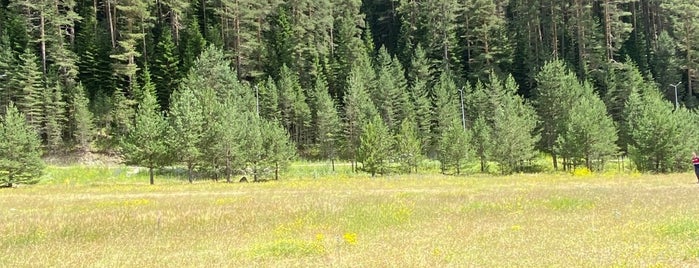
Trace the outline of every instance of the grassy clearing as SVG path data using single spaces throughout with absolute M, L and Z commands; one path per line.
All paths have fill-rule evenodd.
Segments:
M 375 178 L 353 175 L 341 170 L 331 177 L 327 172 L 312 178 L 298 178 L 264 183 L 230 184 L 201 181 L 191 185 L 175 177 L 160 177 L 155 186 L 147 186 L 147 175 L 124 168 L 53 168 L 47 180 L 38 185 L 0 191 L 0 263 L 11 266 L 108 267 L 214 266 L 241 267 L 336 266 L 345 267 L 520 266 L 654 266 L 698 266 L 699 261 L 699 186 L 693 183 L 693 174 L 660 175 L 616 174 L 575 176 L 565 175 L 536 175 L 445 177 L 434 175 L 391 176 Z M 310 166 L 298 166 L 298 175 Z

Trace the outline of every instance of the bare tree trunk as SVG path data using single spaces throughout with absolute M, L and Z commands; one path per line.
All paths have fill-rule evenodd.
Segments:
M 188 179 L 189 183 L 193 183 L 193 165 L 194 164 L 190 163 L 188 165 Z
M 227 150 L 226 163 L 226 179 L 227 183 L 230 183 L 231 181 L 231 160 L 230 162 L 231 154 L 230 150 L 231 149 Z
M 150 165 L 149 169 L 150 185 L 154 185 L 154 173 L 153 169 L 155 169 L 151 166 Z
M 46 21 L 45 20 L 45 14 L 41 11 L 40 18 L 40 23 L 39 27 L 40 33 L 40 43 L 42 62 L 42 70 L 44 77 L 45 78 L 46 78 L 47 72 L 47 68 L 46 47 L 46 42 L 45 25 Z
M 111 5 L 112 0 L 106 0 L 107 5 L 106 5 L 108 21 L 109 23 L 109 27 L 111 40 L 112 48 L 116 48 L 116 35 L 114 18 L 116 15 L 116 8 L 114 8 L 114 14 L 112 14 L 112 10 Z

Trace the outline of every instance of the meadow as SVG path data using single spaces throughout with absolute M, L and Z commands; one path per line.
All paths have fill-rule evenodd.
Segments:
M 37 185 L 0 190 L 0 266 L 23 267 L 242 267 L 434 267 L 455 266 L 500 267 L 505 266 L 564 267 L 660 267 L 699 266 L 699 188 L 692 174 L 649 175 L 636 173 L 571 175 L 566 173 L 518 174 L 507 176 L 468 175 L 446 176 L 431 174 L 372 177 L 352 174 L 342 169 L 335 172 L 309 164 L 296 167 L 309 175 L 262 183 L 226 183 L 200 180 L 191 185 L 179 177 L 158 176 L 154 186 L 147 185 L 147 174 L 121 167 L 49 167 L 47 177 Z

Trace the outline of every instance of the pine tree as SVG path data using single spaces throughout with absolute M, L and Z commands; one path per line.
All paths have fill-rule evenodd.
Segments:
M 259 103 L 258 104 L 260 116 L 268 120 L 272 121 L 281 122 L 281 116 L 279 108 L 279 101 L 278 90 L 275 82 L 270 75 L 265 83 L 261 84 L 257 87 Z
M 157 98 L 159 103 L 163 110 L 167 110 L 169 106 L 169 98 L 173 90 L 178 87 L 179 75 L 180 73 L 178 69 L 179 64 L 179 60 L 175 51 L 176 48 L 170 31 L 166 30 L 161 35 L 160 40 L 157 45 L 155 51 L 155 66 L 153 74 L 153 80 L 156 86 Z
M 497 144 L 494 138 L 492 133 L 493 131 L 491 127 L 483 116 L 478 116 L 474 122 L 471 130 L 472 134 L 471 143 L 475 155 L 478 159 L 480 163 L 480 172 L 486 172 L 488 168 L 487 164 L 491 154 L 492 148 Z
M 398 85 L 397 77 L 391 72 L 392 60 L 386 49 L 383 46 L 379 51 L 377 62 L 377 80 L 376 87 L 371 93 L 371 97 L 379 111 L 381 117 L 390 130 L 397 130 L 400 125 L 399 110 L 401 108 L 399 105 L 400 98 L 405 89 Z
M 331 95 L 338 100 L 343 100 L 347 90 L 351 87 L 348 83 L 350 74 L 357 65 L 363 65 L 366 71 L 371 71 L 369 61 L 361 37 L 364 19 L 364 15 L 360 11 L 361 1 L 357 0 L 342 0 L 335 4 L 336 11 L 333 15 L 335 18 L 334 27 L 335 31 L 333 42 L 337 47 L 331 50 L 333 71 L 334 74 L 330 80 Z
M 80 83 L 73 91 L 71 98 L 71 104 L 70 111 L 72 127 L 73 130 L 72 135 L 76 145 L 78 152 L 83 153 L 83 154 L 89 152 L 91 143 L 94 137 L 94 126 L 93 115 L 89 110 L 89 100 L 83 87 Z
M 279 91 L 279 103 L 281 114 L 283 124 L 291 134 L 293 141 L 299 145 L 305 145 L 310 138 L 307 131 L 311 122 L 311 111 L 306 101 L 306 97 L 300 84 L 296 73 L 292 73 L 288 67 L 282 66 L 280 74 L 280 79 L 277 87 Z
M 467 23 L 460 24 L 466 26 L 464 38 L 468 44 L 466 56 L 463 60 L 471 76 L 472 80 L 485 79 L 487 78 L 492 69 L 498 73 L 503 73 L 503 67 L 507 67 L 512 61 L 512 48 L 507 36 L 505 16 L 503 10 L 498 7 L 496 1 L 492 0 L 471 0 L 466 11 Z
M 127 99 L 122 90 L 115 90 L 110 99 L 111 112 L 109 110 L 109 118 L 107 122 L 109 126 L 111 138 L 114 142 L 118 141 L 118 138 L 127 135 L 132 126 L 131 125 L 135 116 L 134 106 L 136 105 L 135 100 Z
M 538 86 L 535 92 L 535 97 L 533 102 L 540 120 L 538 128 L 541 131 L 540 150 L 552 154 L 554 170 L 558 168 L 558 161 L 557 154 L 555 150 L 557 141 L 559 136 L 563 131 L 569 120 L 569 114 L 574 101 L 578 99 L 581 93 L 577 89 L 581 89 L 575 75 L 568 71 L 562 61 L 553 61 L 547 63 L 537 75 L 537 80 Z
M 674 30 L 675 36 L 678 41 L 679 47 L 684 57 L 682 64 L 682 68 L 686 71 L 687 83 L 687 96 L 693 96 L 694 91 L 693 86 L 693 82 L 697 79 L 699 68 L 699 64 L 697 60 L 699 57 L 699 47 L 696 40 L 699 40 L 699 18 L 695 15 L 699 13 L 699 7 L 694 0 L 674 0 L 664 2 L 660 5 L 668 14 Z
M 368 62 L 362 61 L 363 64 L 355 66 L 349 76 L 347 82 L 348 88 L 344 96 L 344 117 L 343 119 L 346 155 L 352 163 L 353 170 L 356 170 L 357 155 L 360 142 L 359 138 L 362 132 L 362 126 L 366 124 L 371 119 L 378 115 L 378 111 L 371 100 L 368 91 L 366 72 L 364 71 L 368 66 Z
M 18 96 L 17 92 L 17 87 L 12 84 L 11 77 L 15 75 L 13 73 L 16 65 L 15 58 L 7 32 L 4 30 L 0 36 L 0 115 L 5 113 L 4 109 L 6 108 L 10 101 L 16 101 Z
M 432 146 L 436 149 L 446 130 L 451 127 L 452 121 L 457 120 L 458 111 L 456 102 L 454 96 L 457 91 L 451 76 L 448 72 L 443 72 L 440 77 L 440 79 L 433 89 L 433 98 L 432 129 L 433 141 Z
M 153 3 L 145 0 L 122 0 L 120 1 L 107 1 L 108 5 L 108 12 L 113 48 L 115 48 L 113 54 L 109 56 L 117 61 L 114 65 L 115 72 L 123 78 L 125 83 L 123 88 L 137 88 L 132 85 L 138 70 L 136 59 L 142 56 L 149 58 L 146 49 L 146 32 L 148 32 L 151 26 L 151 16 L 149 11 L 150 7 Z M 142 47 L 139 52 L 138 46 Z
M 439 154 L 441 172 L 444 174 L 451 169 L 455 169 L 455 174 L 460 175 L 464 164 L 466 164 L 471 154 L 471 149 L 469 145 L 470 141 L 470 133 L 465 130 L 459 120 L 453 120 L 442 132 L 440 137 L 438 150 Z
M 65 114 L 67 106 L 66 102 L 63 99 L 63 90 L 60 83 L 58 83 L 52 88 L 47 88 L 44 93 L 44 113 L 43 132 L 46 138 L 46 147 L 49 152 L 56 152 L 63 144 L 63 140 L 62 136 L 64 128 L 63 127 L 68 121 Z
M 313 124 L 316 129 L 317 141 L 321 156 L 325 159 L 331 160 L 331 164 L 334 172 L 334 162 L 337 156 L 337 144 L 340 138 L 340 117 L 338 113 L 337 106 L 329 94 L 328 88 L 323 77 L 321 76 L 316 81 L 316 85 L 314 89 L 314 93 L 316 105 L 316 117 Z
M 194 88 L 190 88 L 185 80 L 179 89 L 173 92 L 169 116 L 170 124 L 167 135 L 169 139 L 167 144 L 171 151 L 173 159 L 177 162 L 183 163 L 187 166 L 189 183 L 193 182 L 193 171 L 197 164 L 202 153 L 200 146 L 200 142 L 202 141 L 204 116 L 202 113 L 202 105 L 193 92 Z
M 265 121 L 263 135 L 264 135 L 263 142 L 265 148 L 269 155 L 269 159 L 267 160 L 274 170 L 274 179 L 278 180 L 280 171 L 286 168 L 294 156 L 295 156 L 296 150 L 295 146 L 291 140 L 287 131 L 279 123 L 273 122 Z
M 182 42 L 179 43 L 181 64 L 180 70 L 182 74 L 186 74 L 193 65 L 197 58 L 206 47 L 206 42 L 200 31 L 200 26 L 198 21 L 195 17 L 190 20 L 188 26 L 184 30 L 182 36 L 181 35 Z
M 422 153 L 422 143 L 418 136 L 417 130 L 414 121 L 406 120 L 401 123 L 401 127 L 396 138 L 396 160 L 401 166 L 401 171 L 409 173 L 413 171 L 417 172 L 419 165 L 423 158 Z
M 617 136 L 617 130 L 611 116 L 607 114 L 604 104 L 601 100 L 594 92 L 590 84 L 586 83 L 583 87 L 583 95 L 573 105 L 570 112 L 570 120 L 565 130 L 559 137 L 560 155 L 569 160 L 568 164 L 575 166 L 582 164 L 590 170 L 603 170 L 605 161 L 616 155 L 618 148 L 616 144 Z
M 121 142 L 122 153 L 127 164 L 131 164 L 144 166 L 149 169 L 150 185 L 154 185 L 154 174 L 153 170 L 167 163 L 167 147 L 165 143 L 165 136 L 167 128 L 167 123 L 161 113 L 155 95 L 155 85 L 151 83 L 148 69 L 144 69 L 144 85 L 142 90 L 143 96 L 139 101 L 139 105 L 136 111 L 135 119 L 132 130 L 128 134 Z
M 682 117 L 685 113 L 679 108 L 676 113 L 672 104 L 662 98 L 656 87 L 648 86 L 638 92 L 632 92 L 626 107 L 628 130 L 630 134 L 629 151 L 629 156 L 639 171 L 668 172 L 677 170 L 676 159 L 687 155 L 687 150 L 693 146 L 685 143 L 689 139 L 695 139 L 687 132 L 686 121 Z
M 434 1 L 427 1 L 423 3 L 424 7 L 423 11 L 428 19 L 425 23 L 424 28 L 426 33 L 424 43 L 428 57 L 431 61 L 431 68 L 435 73 L 439 73 L 443 71 L 450 71 L 454 72 L 458 69 L 456 64 L 459 60 L 457 54 L 457 44 L 456 35 L 457 17 L 462 8 L 456 0 L 436 0 Z
M 379 117 L 375 117 L 363 126 L 360 138 L 360 143 L 357 154 L 357 161 L 362 163 L 362 170 L 370 173 L 373 178 L 377 173 L 384 174 L 388 172 L 388 162 L 391 157 L 391 149 L 393 145 L 393 139 L 387 127 Z
M 671 84 L 676 84 L 682 81 L 680 62 L 676 55 L 677 53 L 677 48 L 676 41 L 665 31 L 660 33 L 653 51 L 651 59 L 652 72 L 664 95 L 668 100 L 675 101 L 675 93 L 674 88 L 669 85 Z M 677 103 L 684 99 L 685 93 L 684 91 L 678 89 L 678 98 Z M 677 88 L 681 89 L 682 87 Z
M 76 40 L 76 52 L 78 56 L 78 60 L 77 64 L 79 68 L 78 78 L 88 92 L 89 97 L 93 100 L 98 96 L 111 96 L 115 90 L 114 71 L 111 65 L 111 60 L 109 56 L 112 48 L 109 38 L 109 33 L 103 28 L 98 26 L 95 10 L 91 8 L 89 13 L 83 14 L 84 18 L 80 26 L 80 30 L 77 35 Z
M 216 123 L 217 128 L 220 129 L 218 137 L 218 146 L 219 152 L 222 156 L 224 162 L 223 164 L 225 168 L 224 174 L 228 183 L 230 183 L 234 169 L 243 169 L 245 164 L 244 153 L 248 148 L 244 147 L 243 133 L 249 131 L 240 126 L 245 126 L 245 117 L 241 114 L 246 113 L 238 108 L 231 97 L 222 101 L 220 121 Z
M 44 166 L 41 156 L 40 140 L 35 130 L 28 125 L 23 114 L 21 114 L 11 101 L 6 110 L 7 111 L 0 123 L 0 187 L 12 187 L 17 184 L 26 183 L 37 183 L 43 172 Z
M 626 129 L 625 106 L 628 101 L 629 97 L 633 92 L 638 92 L 647 85 L 636 65 L 631 62 L 629 63 L 617 64 L 613 65 L 613 69 L 608 72 L 607 90 L 604 100 L 609 114 L 619 128 L 619 138 L 618 142 L 619 148 L 623 153 L 627 152 L 628 137 L 629 133 Z
M 281 68 L 283 66 L 294 66 L 293 56 L 295 39 L 291 20 L 288 9 L 281 4 L 277 9 L 270 23 L 269 31 L 265 32 L 266 50 L 265 72 L 274 79 L 279 79 Z
M 602 11 L 605 33 L 606 49 L 607 61 L 610 61 L 614 59 L 623 44 L 629 36 L 633 29 L 633 25 L 625 20 L 625 19 L 633 14 L 622 7 L 630 6 L 628 4 L 632 2 L 638 2 L 638 0 L 602 0 L 600 7 Z
M 17 107 L 27 118 L 27 124 L 37 131 L 41 131 L 41 123 L 43 119 L 42 106 L 43 85 L 41 72 L 38 65 L 38 59 L 31 49 L 27 48 L 24 53 L 20 56 L 21 66 L 21 70 L 15 72 L 11 78 L 10 84 L 19 87 L 14 91 L 21 94 L 18 97 Z
M 189 1 L 185 0 L 166 0 L 159 2 L 166 7 L 166 11 L 162 11 L 169 16 L 168 20 L 170 23 L 170 29 L 174 36 L 175 43 L 179 44 L 180 36 L 180 31 L 183 27 L 182 21 L 185 19 L 186 15 L 190 9 L 190 5 Z
M 500 92 L 494 92 L 492 99 L 496 100 L 497 104 L 493 105 L 492 110 L 492 121 L 493 121 L 490 144 L 492 144 L 490 156 L 500 165 L 500 169 L 502 173 L 507 173 L 517 171 L 517 167 L 521 167 L 521 163 L 532 159 L 536 156 L 535 145 L 538 141 L 539 137 L 535 132 L 537 121 L 536 113 L 533 107 L 526 103 L 523 98 L 517 95 L 518 87 L 511 74 L 504 82 L 502 86 L 495 86 L 491 88 L 500 88 Z M 491 85 L 495 83 L 502 83 L 491 73 Z

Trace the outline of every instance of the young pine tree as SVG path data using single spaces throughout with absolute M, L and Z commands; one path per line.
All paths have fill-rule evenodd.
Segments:
M 187 166 L 188 172 L 188 179 L 190 183 L 193 182 L 193 171 L 197 164 L 202 153 L 200 144 L 203 136 L 203 127 L 204 117 L 202 113 L 202 105 L 191 90 L 185 85 L 181 85 L 180 89 L 176 90 L 171 98 L 170 115 L 170 124 L 168 132 L 168 147 L 171 148 L 172 158 L 177 162 L 183 163 Z
M 536 154 L 535 145 L 539 138 L 535 131 L 537 120 L 535 110 L 520 96 L 516 94 L 518 87 L 511 75 L 505 81 L 503 86 L 498 86 L 502 91 L 493 95 L 500 95 L 496 105 L 492 109 L 492 127 L 491 156 L 500 166 L 502 173 L 509 173 L 515 171 L 523 161 L 531 160 Z M 491 75 L 491 83 L 500 83 L 494 75 Z
M 317 80 L 314 94 L 316 103 L 316 118 L 315 123 L 318 146 L 322 157 L 331 160 L 332 169 L 334 170 L 334 162 L 337 152 L 337 144 L 340 137 L 340 118 L 335 104 L 328 91 L 327 85 L 322 78 L 322 76 Z
M 89 104 L 89 100 L 86 95 L 83 87 L 80 83 L 73 91 L 71 104 L 72 105 L 70 110 L 73 133 L 73 137 L 78 151 L 82 153 L 87 153 L 90 149 L 90 144 L 94 136 L 94 127 L 93 116 L 88 108 Z
M 160 108 L 155 96 L 155 86 L 151 83 L 147 69 L 144 72 L 145 81 L 142 91 L 143 96 L 136 111 L 135 120 L 132 129 L 121 142 L 122 153 L 127 164 L 132 164 L 144 166 L 149 169 L 150 184 L 154 185 L 154 174 L 153 170 L 165 164 L 167 159 L 167 147 L 164 139 L 167 128 L 167 123 L 161 113 Z
M 0 125 L 0 187 L 12 187 L 16 184 L 23 183 L 33 183 L 37 182 L 43 171 L 44 165 L 41 159 L 41 144 L 37 132 L 28 125 L 24 115 L 20 113 L 13 103 L 10 103 L 6 109 L 6 113 Z
M 409 120 L 404 120 L 401 124 L 400 130 L 396 138 L 396 150 L 397 154 L 396 156 L 397 160 L 401 165 L 401 171 L 409 173 L 413 171 L 417 172 L 417 170 L 422 159 L 422 143 L 419 137 L 415 123 Z
M 441 170 L 443 174 L 446 174 L 447 170 L 454 168 L 456 175 L 460 174 L 463 166 L 467 161 L 471 153 L 470 144 L 470 133 L 464 130 L 460 120 L 453 120 L 451 125 L 443 131 L 439 144 L 438 150 L 441 164 Z
M 373 119 L 364 125 L 360 139 L 360 145 L 358 149 L 358 162 L 362 162 L 364 171 L 371 173 L 372 177 L 378 173 L 383 174 L 387 172 L 388 166 L 388 162 L 391 157 L 393 142 L 393 138 L 390 133 L 387 126 L 383 122 L 380 117 L 376 116 Z
M 291 141 L 288 132 L 278 123 L 265 120 L 263 126 L 263 145 L 268 153 L 269 158 L 267 161 L 274 170 L 274 176 L 275 180 L 279 180 L 279 172 L 287 166 L 295 155 L 296 151 L 295 145 Z
M 590 170 L 602 170 L 604 162 L 618 153 L 617 138 L 617 130 L 613 120 L 607 113 L 603 102 L 593 91 L 591 85 L 585 83 L 584 88 L 584 95 L 576 101 L 571 110 L 571 118 L 565 131 L 561 134 L 559 143 L 561 156 L 568 160 L 567 163 L 575 165 L 582 164 Z

